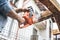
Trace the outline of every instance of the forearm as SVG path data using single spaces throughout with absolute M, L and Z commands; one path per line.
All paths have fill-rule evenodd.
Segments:
M 13 10 L 12 10 L 6 15 L 14 19 L 19 20 L 20 18 L 20 16 Z
M 18 9 L 16 8 L 15 10 L 17 13 L 22 12 L 22 9 Z
M 27 9 L 22 9 L 18 8 L 20 9 L 16 8 L 15 10 L 17 13 L 22 12 L 27 12 L 25 11 L 29 12 L 29 10 Z

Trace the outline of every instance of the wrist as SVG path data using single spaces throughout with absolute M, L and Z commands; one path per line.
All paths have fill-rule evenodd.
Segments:
M 21 17 L 19 16 L 15 19 L 20 22 L 21 21 Z

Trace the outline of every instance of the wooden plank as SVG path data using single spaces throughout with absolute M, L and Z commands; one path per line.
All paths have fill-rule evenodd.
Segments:
M 60 5 L 57 0 L 49 0 L 51 1 L 54 6 L 55 4 L 55 6 L 60 12 Z
M 54 16 L 58 26 L 58 27 L 60 31 L 60 12 L 56 7 L 56 6 L 51 3 L 50 0 L 38 0 L 45 5 L 53 14 L 53 16 Z

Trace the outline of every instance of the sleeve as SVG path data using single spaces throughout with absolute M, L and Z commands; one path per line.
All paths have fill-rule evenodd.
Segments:
M 12 9 L 12 5 L 11 7 L 10 3 L 6 2 L 8 3 L 6 3 L 3 5 L 2 6 L 1 8 L 0 6 L 0 10 L 3 14 L 4 15 L 8 14 Z

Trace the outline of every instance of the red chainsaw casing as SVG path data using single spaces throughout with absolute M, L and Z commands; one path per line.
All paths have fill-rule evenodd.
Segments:
M 26 26 L 28 27 L 29 25 L 33 24 L 33 16 L 32 17 L 29 17 L 29 12 L 25 12 L 23 17 L 25 19 L 26 22 L 25 22 L 24 26 L 25 25 L 25 28 Z M 28 26 L 27 25 L 28 25 Z

